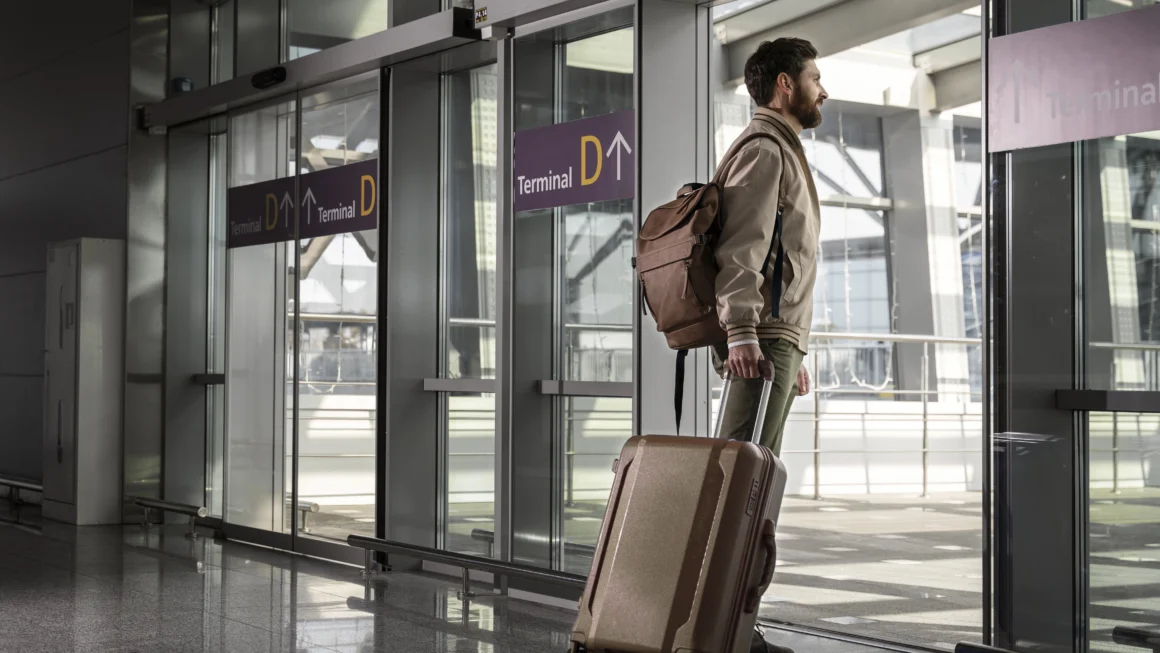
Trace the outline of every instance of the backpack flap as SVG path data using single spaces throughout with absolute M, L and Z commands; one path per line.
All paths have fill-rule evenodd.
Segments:
M 639 241 L 655 241 L 686 225 L 695 233 L 704 233 L 714 225 L 720 201 L 720 189 L 714 184 L 701 185 L 697 184 L 689 184 L 683 187 L 677 198 L 654 209 L 647 217 L 638 236 Z M 689 220 L 693 220 L 697 224 L 687 225 Z M 708 218 L 698 221 L 698 217 Z

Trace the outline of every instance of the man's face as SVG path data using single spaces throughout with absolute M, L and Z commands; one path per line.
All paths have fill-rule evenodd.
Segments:
M 821 83 L 821 76 L 814 60 L 809 60 L 794 87 L 789 104 L 789 110 L 805 129 L 815 128 L 822 123 L 821 107 L 828 95 Z

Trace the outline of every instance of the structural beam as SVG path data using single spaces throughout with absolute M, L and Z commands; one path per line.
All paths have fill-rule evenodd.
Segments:
M 930 77 L 934 88 L 935 106 L 936 111 L 945 111 L 982 100 L 982 68 L 981 61 L 976 61 L 940 72 Z
M 821 57 L 838 53 L 873 41 L 978 6 L 977 0 L 909 0 L 903 3 L 896 0 L 848 0 L 782 24 L 770 24 L 768 28 L 726 45 L 731 80 L 742 80 L 745 61 L 761 42 L 785 36 L 793 36 L 810 40 L 817 48 Z M 764 16 L 756 9 L 744 14 L 747 20 L 760 21 Z
M 302 89 L 346 78 L 436 53 L 478 40 L 481 34 L 472 26 L 472 10 L 455 8 L 286 63 L 283 67 L 286 80 L 265 88 L 258 88 L 250 76 L 244 76 L 201 90 L 179 95 L 145 108 L 143 122 L 145 127 L 167 127 L 190 122 Z
M 915 67 L 930 75 L 968 64 L 980 61 L 981 57 L 981 36 L 976 35 L 971 37 L 936 48 L 915 54 L 913 58 L 913 63 Z

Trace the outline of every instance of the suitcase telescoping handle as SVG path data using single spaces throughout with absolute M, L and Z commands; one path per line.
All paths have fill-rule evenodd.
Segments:
M 750 437 L 752 442 L 760 444 L 764 428 L 769 400 L 772 392 L 773 383 L 772 378 L 764 379 L 761 395 L 758 405 L 756 418 L 754 424 L 754 430 Z M 722 390 L 721 400 L 718 410 L 714 435 L 715 439 L 722 437 L 722 429 L 727 402 L 729 397 L 731 384 L 733 380 L 731 374 L 727 372 Z

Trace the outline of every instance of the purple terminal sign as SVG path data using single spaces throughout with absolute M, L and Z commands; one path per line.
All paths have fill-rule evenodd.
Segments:
M 227 247 L 235 248 L 289 241 L 295 238 L 294 222 L 297 209 L 299 236 L 303 239 L 376 229 L 378 224 L 378 160 L 370 160 L 302 175 L 298 180 L 299 199 L 295 200 L 295 180 L 291 177 L 234 188 L 228 191 L 228 222 Z
M 229 189 L 227 196 L 227 248 L 235 248 L 283 242 L 294 239 L 294 205 L 295 181 L 293 176 Z
M 299 229 L 301 238 L 311 238 L 353 232 L 377 229 L 378 171 L 378 160 L 369 160 L 303 175 L 300 179 L 301 208 Z
M 635 112 L 630 110 L 517 132 L 514 137 L 513 156 L 513 194 L 514 208 L 517 212 L 594 202 L 633 198 L 635 194 Z
M 988 90 L 989 151 L 997 152 L 1156 130 L 1160 129 L 1160 21 L 1160 6 L 1153 6 L 1102 17 L 1058 25 L 991 39 L 988 54 L 989 75 Z

